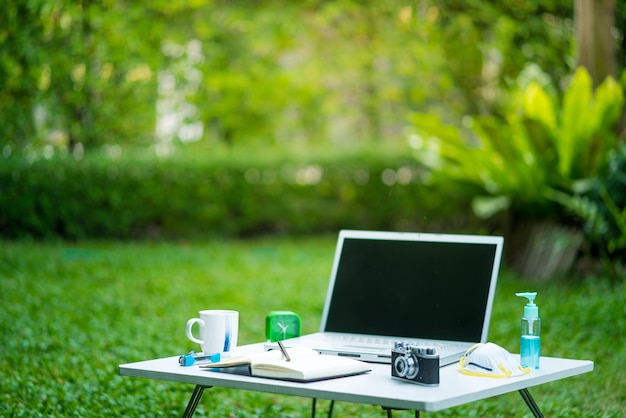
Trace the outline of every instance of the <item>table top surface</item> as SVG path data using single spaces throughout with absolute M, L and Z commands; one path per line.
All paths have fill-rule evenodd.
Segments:
M 594 365 L 592 361 L 545 357 L 541 357 L 541 368 L 523 376 L 506 378 L 497 378 L 468 376 L 459 372 L 457 363 L 440 368 L 440 385 L 436 387 L 426 387 L 391 378 L 390 364 L 370 364 L 372 371 L 366 374 L 307 383 L 303 383 L 214 372 L 195 366 L 183 367 L 178 364 L 178 356 L 119 365 L 119 375 L 199 385 L 238 389 L 376 405 L 397 409 L 405 409 L 427 411 L 436 411 L 494 396 L 539 385 L 592 371 Z M 237 347 L 234 355 L 255 353 L 263 350 L 263 343 Z

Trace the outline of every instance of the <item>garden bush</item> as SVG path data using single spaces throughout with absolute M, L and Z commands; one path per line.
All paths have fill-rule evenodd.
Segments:
M 324 232 L 347 228 L 447 230 L 465 228 L 472 220 L 471 214 L 461 208 L 470 206 L 459 193 L 455 202 L 440 185 L 435 189 L 424 184 L 425 170 L 410 156 L 401 152 L 361 151 L 337 152 L 332 156 L 295 156 L 287 152 L 267 154 L 263 157 L 254 152 L 233 153 L 207 158 L 187 154 L 166 158 L 131 155 L 113 158 L 104 154 L 93 154 L 77 160 L 71 156 L 32 159 L 12 157 L 4 160 L 0 168 L 0 235 L 10 238 L 26 237 L 75 239 L 86 238 L 190 238 L 202 236 L 246 236 L 267 233 L 299 234 Z
M 413 130 L 410 140 L 416 151 L 416 158 L 432 170 L 433 183 L 459 183 L 474 191 L 472 207 L 476 215 L 486 219 L 498 214 L 504 230 L 520 244 L 508 246 L 508 255 L 518 259 L 520 274 L 546 278 L 569 271 L 584 239 L 602 253 L 614 253 L 623 231 L 618 228 L 624 217 L 616 189 L 601 199 L 602 182 L 611 174 L 610 169 L 603 169 L 607 164 L 614 167 L 613 181 L 619 189 L 618 155 L 611 156 L 620 145 L 617 127 L 623 112 L 624 98 L 623 88 L 611 75 L 595 88 L 587 71 L 581 67 L 573 75 L 569 84 L 562 92 L 533 80 L 511 96 L 510 110 L 504 116 L 490 115 L 467 116 L 456 124 L 448 124 L 437 115 L 416 113 L 412 116 Z M 604 236 L 610 230 L 609 242 L 598 238 L 596 231 L 582 224 L 593 222 Z M 609 214 L 603 207 L 614 209 Z M 543 247 L 539 241 L 550 243 Z M 598 190 L 592 193 L 593 184 Z M 544 257 L 551 252 L 554 256 Z

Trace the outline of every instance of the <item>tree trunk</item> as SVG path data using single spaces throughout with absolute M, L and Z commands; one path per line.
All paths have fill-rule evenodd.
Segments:
M 614 24 L 616 0 L 574 0 L 576 35 L 577 44 L 578 64 L 585 67 L 589 72 L 596 87 L 609 75 L 617 76 L 617 71 L 614 42 L 611 31 Z

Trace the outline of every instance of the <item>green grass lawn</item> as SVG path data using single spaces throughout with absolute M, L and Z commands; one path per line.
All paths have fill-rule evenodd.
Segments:
M 226 308 L 240 311 L 240 344 L 263 341 L 265 314 L 274 309 L 294 310 L 302 316 L 304 333 L 317 331 L 337 236 L 310 238 L 270 238 L 254 240 L 171 243 L 102 242 L 64 243 L 0 242 L 0 415 L 14 417 L 62 416 L 181 416 L 194 386 L 118 376 L 118 364 L 181 354 L 199 348 L 187 340 L 184 330 L 186 321 L 203 308 Z M 626 352 L 625 348 L 626 294 L 624 283 L 612 284 L 602 279 L 541 284 L 523 282 L 504 270 L 500 275 L 490 330 L 490 341 L 518 353 L 519 323 L 524 301 L 514 296 L 515 291 L 537 290 L 542 322 L 542 355 L 595 360 L 594 372 L 530 389 L 546 416 L 621 416 L 626 405 Z M 195 415 L 201 417 L 307 416 L 310 412 L 310 399 L 215 388 L 206 392 Z M 531 416 L 518 393 L 514 393 L 424 416 Z M 333 416 L 386 416 L 380 407 L 337 402 Z M 318 414 L 326 414 L 327 401 L 319 401 Z M 413 416 L 406 411 L 393 414 L 398 417 Z

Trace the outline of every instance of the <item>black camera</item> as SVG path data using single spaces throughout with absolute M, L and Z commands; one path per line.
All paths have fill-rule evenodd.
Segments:
M 435 348 L 395 342 L 391 352 L 391 374 L 393 378 L 406 380 L 412 383 L 428 386 L 438 386 L 440 381 L 439 370 L 439 356 L 436 352 Z

